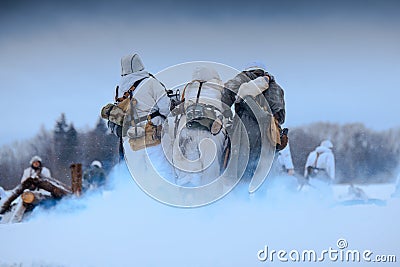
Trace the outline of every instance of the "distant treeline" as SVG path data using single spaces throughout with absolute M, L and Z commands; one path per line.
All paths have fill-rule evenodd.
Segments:
M 395 177 L 400 157 L 400 129 L 378 132 L 367 129 L 363 124 L 352 124 L 342 125 L 326 123 L 316 123 L 311 125 L 291 129 L 289 133 L 290 145 L 295 171 L 302 175 L 304 171 L 304 167 L 308 154 L 325 139 L 330 139 L 334 145 L 333 149 L 336 161 L 336 170 L 337 182 L 344 183 L 350 182 L 361 183 L 392 182 Z M 3 146 L 0 151 L 0 185 L 6 189 L 10 189 L 18 185 L 24 169 L 28 167 L 31 156 L 38 155 L 43 159 L 43 164 L 51 170 L 52 176 L 70 186 L 70 164 L 75 163 L 82 163 L 84 170 L 94 160 L 101 161 L 107 173 L 118 163 L 118 138 L 110 134 L 104 121 L 99 118 L 94 128 L 84 132 L 77 132 L 72 123 L 68 124 L 64 113 L 60 117 L 56 122 L 53 131 L 43 129 L 32 140 Z

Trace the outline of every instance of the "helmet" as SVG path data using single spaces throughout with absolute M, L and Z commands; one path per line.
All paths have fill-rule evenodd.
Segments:
M 325 140 L 321 142 L 321 146 L 328 148 L 331 148 L 329 149 L 333 148 L 333 145 L 331 141 L 329 140 Z
M 42 161 L 42 159 L 38 156 L 36 155 L 32 157 L 30 161 L 30 165 L 34 164 L 32 163 L 36 161 L 37 161 L 41 163 Z
M 95 162 L 94 160 L 91 164 L 91 166 L 95 166 L 99 168 L 102 168 L 102 165 L 100 161 L 95 160 Z

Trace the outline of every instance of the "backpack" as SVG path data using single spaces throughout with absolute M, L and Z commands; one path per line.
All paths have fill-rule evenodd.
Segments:
M 101 113 L 101 117 L 116 125 L 121 126 L 123 125 L 124 117 L 126 113 L 126 110 L 125 110 L 118 105 L 109 103 L 102 108 Z
M 203 85 L 207 82 L 203 81 L 199 81 L 199 86 L 196 98 L 196 102 L 184 108 L 184 105 L 180 106 L 182 107 L 181 112 L 186 115 L 186 128 L 202 128 L 209 131 L 214 135 L 218 134 L 221 130 L 223 126 L 222 123 L 222 113 L 215 107 L 211 105 L 202 103 L 199 102 L 200 95 Z M 192 83 L 188 83 L 184 88 L 182 96 L 181 103 L 185 103 L 185 93 L 187 86 Z
M 118 137 L 122 137 L 122 128 L 125 117 L 129 108 L 131 97 L 134 90 L 138 87 L 140 83 L 148 77 L 146 77 L 136 81 L 135 82 L 128 91 L 124 93 L 122 97 L 118 97 L 119 86 L 116 87 L 115 102 L 107 104 L 101 109 L 101 118 L 108 120 L 108 126 L 112 133 L 116 134 Z

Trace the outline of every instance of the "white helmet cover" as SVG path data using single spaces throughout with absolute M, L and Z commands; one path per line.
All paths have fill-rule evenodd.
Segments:
M 36 161 L 37 161 L 41 163 L 42 163 L 42 159 L 38 156 L 36 155 L 32 157 L 30 161 L 30 165 L 34 164 L 32 163 Z
M 102 168 L 102 165 L 100 161 L 95 160 L 95 162 L 94 160 L 91 164 L 91 166 L 98 166 L 96 167 Z

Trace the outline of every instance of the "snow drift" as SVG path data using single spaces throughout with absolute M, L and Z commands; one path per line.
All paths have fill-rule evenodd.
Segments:
M 257 257 L 257 253 L 266 246 L 276 250 L 322 250 L 331 247 L 336 248 L 337 239 L 346 238 L 349 249 L 370 250 L 377 254 L 400 255 L 398 243 L 400 233 L 397 226 L 400 222 L 398 212 L 400 200 L 388 198 L 394 187 L 370 186 L 367 193 L 389 199 L 385 205 L 357 205 L 345 206 L 335 205 L 333 199 L 322 198 L 311 190 L 301 194 L 290 192 L 291 182 L 286 177 L 277 177 L 268 180 L 255 195 L 249 196 L 246 189 L 239 187 L 222 199 L 208 206 L 192 209 L 174 208 L 155 201 L 140 190 L 131 177 L 124 164 L 113 169 L 110 179 L 110 186 L 106 191 L 94 193 L 79 198 L 65 199 L 52 210 L 36 210 L 30 220 L 21 224 L 0 225 L 0 266 L 175 266 L 264 266 L 279 265 L 280 261 L 262 262 Z M 344 263 L 326 261 L 321 266 L 336 266 Z M 295 262 L 295 266 L 310 266 L 310 262 Z M 334 190 L 337 197 L 345 191 L 339 187 Z M 352 262 L 347 265 L 363 266 L 364 262 L 356 263 Z

